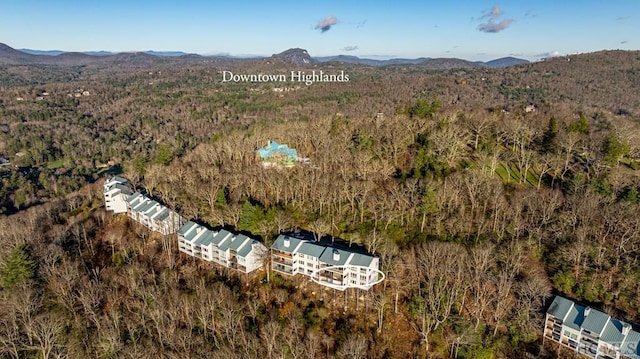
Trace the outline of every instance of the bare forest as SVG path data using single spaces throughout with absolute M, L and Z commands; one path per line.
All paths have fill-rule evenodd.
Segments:
M 160 357 L 265 358 L 555 358 L 555 351 L 542 346 L 542 318 L 553 292 L 587 303 L 633 323 L 640 323 L 639 275 L 640 131 L 640 55 L 636 52 L 601 52 L 500 69 L 424 70 L 419 65 L 372 67 L 334 63 L 317 65 L 326 70 L 345 69 L 353 80 L 273 90 L 283 84 L 220 84 L 220 70 L 286 72 L 291 67 L 274 60 L 248 60 L 223 64 L 165 62 L 123 65 L 0 65 L 0 156 L 11 163 L 0 168 L 0 358 L 156 358 Z M 280 232 L 307 231 L 361 245 L 380 258 L 387 280 L 367 291 L 352 289 L 343 292 L 262 271 L 247 277 L 178 253 L 175 236 L 158 236 L 120 216 L 107 213 L 102 206 L 102 180 L 117 173 L 184 216 L 212 227 L 225 227 L 258 236 L 268 247 Z M 311 162 L 289 169 L 265 169 L 256 164 L 253 151 L 271 140 L 286 143 Z

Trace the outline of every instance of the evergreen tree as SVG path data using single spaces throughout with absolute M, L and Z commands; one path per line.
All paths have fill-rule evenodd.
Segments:
M 155 162 L 159 164 L 165 165 L 165 166 L 170 164 L 173 158 L 173 152 L 171 148 L 168 144 L 160 144 L 157 151 L 156 156 Z
M 627 192 L 623 198 L 624 201 L 632 203 L 636 203 L 636 204 L 640 202 L 640 196 L 636 187 L 635 186 L 631 186 L 631 187 Z
M 16 246 L 11 252 L 5 263 L 0 271 L 0 275 L 3 288 L 11 288 L 34 277 L 35 273 L 35 263 L 31 255 L 30 248 L 24 243 Z
M 242 213 L 239 220 L 238 225 L 238 229 L 252 232 L 256 231 L 257 224 L 262 218 L 262 213 L 261 209 L 257 206 L 252 205 L 250 201 L 246 200 L 242 207 Z
M 612 165 L 618 165 L 619 162 L 622 156 L 628 151 L 626 147 L 617 137 L 612 131 L 603 141 L 601 149 L 604 160 L 608 163 Z
M 570 124 L 569 123 L 568 131 L 571 132 L 575 132 L 586 135 L 589 134 L 590 130 L 585 114 L 581 114 L 579 120 L 575 121 Z

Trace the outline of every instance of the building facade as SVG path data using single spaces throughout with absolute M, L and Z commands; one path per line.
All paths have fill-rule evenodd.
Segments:
M 237 270 L 243 273 L 249 273 L 263 266 L 264 259 L 267 254 L 267 248 L 262 244 L 256 240 L 241 234 L 235 234 L 226 230 L 214 231 L 208 229 L 203 226 L 191 221 L 185 224 L 177 231 L 178 237 L 178 247 L 180 251 L 191 256 L 219 264 L 219 265 Z
M 176 232 L 182 225 L 185 221 L 179 214 L 156 201 L 138 192 L 133 193 L 128 184 L 126 179 L 115 176 L 104 182 L 103 189 L 106 210 L 116 213 L 126 213 L 130 218 L 143 225 L 152 231 L 158 232 L 164 235 L 168 235 Z
M 127 197 L 132 194 L 132 190 L 128 187 L 127 180 L 120 177 L 115 176 L 104 182 L 103 193 L 105 201 L 105 208 L 109 211 L 116 213 L 127 213 Z
M 379 258 L 346 248 L 339 248 L 327 243 L 312 240 L 293 235 L 280 235 L 274 242 L 271 248 L 271 268 L 275 271 L 282 274 L 292 276 L 299 274 L 307 276 L 319 284 L 341 290 L 351 287 L 355 287 L 367 290 L 372 286 L 383 279 L 379 270 Z
M 640 359 L 640 333 L 634 330 L 630 324 L 614 318 L 605 313 L 588 306 L 583 306 L 561 296 L 556 296 L 547 311 L 545 319 L 544 338 L 558 343 L 583 356 L 598 359 Z
M 151 230 L 166 235 L 175 233 L 182 225 L 185 221 L 179 214 L 156 201 L 138 192 L 137 192 L 127 198 L 127 215 L 134 220 Z

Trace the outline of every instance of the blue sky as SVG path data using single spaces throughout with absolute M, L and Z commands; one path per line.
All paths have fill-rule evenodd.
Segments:
M 537 1 L 505 0 L 497 2 L 477 0 L 431 0 L 395 2 L 373 0 L 356 4 L 339 1 L 223 1 L 208 0 L 198 1 L 98 0 L 94 1 L 42 0 L 3 0 L 0 6 L 0 41 L 16 48 L 74 51 L 183 51 L 203 54 L 226 53 L 237 55 L 249 54 L 270 55 L 294 47 L 306 48 L 312 56 L 344 54 L 366 57 L 457 57 L 473 60 L 486 60 L 504 56 L 515 56 L 534 60 L 551 53 L 563 54 L 611 49 L 640 49 L 640 0 L 543 0 Z M 335 23 L 323 32 L 317 26 L 323 19 L 327 24 Z

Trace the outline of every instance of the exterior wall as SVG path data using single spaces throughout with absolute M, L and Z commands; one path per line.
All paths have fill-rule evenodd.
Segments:
M 599 340 L 599 335 L 594 333 L 589 333 L 588 331 L 582 330 L 579 339 L 578 352 L 581 354 L 592 357 L 596 357 Z
M 244 273 L 249 273 L 263 266 L 262 259 L 267 247 L 246 236 L 244 240 L 240 239 L 243 246 L 251 246 L 249 252 L 245 255 L 238 255 L 235 250 L 229 248 L 229 244 L 239 238 L 234 234 L 229 232 L 225 232 L 224 238 L 218 237 L 219 232 L 211 231 L 199 225 L 191 223 L 184 230 L 178 229 L 178 247 L 180 251 L 191 256 L 215 263 L 224 267 L 234 269 Z M 246 248 L 242 253 L 246 253 Z M 186 238 L 190 238 L 191 242 Z
M 310 277 L 315 273 L 313 280 L 329 286 L 360 286 L 366 290 L 371 283 L 377 282 L 379 278 L 378 267 L 379 262 L 378 258 L 349 251 L 347 248 L 335 247 L 325 244 L 318 244 L 312 240 L 296 238 L 295 240 L 305 244 L 304 254 L 300 252 L 301 245 L 288 247 L 286 243 L 291 242 L 285 235 L 284 239 L 277 239 L 272 248 L 271 257 L 271 268 L 276 272 L 287 275 L 301 274 Z M 327 251 L 339 251 L 341 257 L 327 257 Z M 368 263 L 368 266 L 360 265 L 356 263 Z M 324 268 L 330 268 L 322 270 L 317 271 Z
M 106 210 L 112 211 L 114 213 L 123 213 L 127 212 L 126 194 L 121 193 L 120 191 L 111 191 L 105 194 L 105 206 Z
M 570 328 L 562 323 L 562 318 L 557 318 L 549 314 L 546 314 L 544 334 L 546 339 L 550 339 L 567 347 L 572 350 L 577 351 L 580 344 L 581 335 L 581 331 Z
M 310 277 L 314 270 L 320 269 L 320 262 L 318 258 L 310 255 L 301 254 L 297 254 L 296 272 Z
M 563 324 L 561 334 L 561 344 L 562 344 L 574 350 L 576 350 L 579 344 L 580 335 L 580 331 L 577 331 L 564 325 Z
M 549 314 L 546 315 L 545 323 L 544 336 L 547 338 L 560 343 L 563 327 L 562 318 L 557 318 Z
M 184 219 L 174 211 L 170 211 L 169 216 L 163 220 L 157 221 L 159 220 L 152 220 L 152 226 L 157 229 L 153 229 L 161 234 L 166 235 L 172 234 L 177 232 L 181 225 L 184 224 Z
M 238 262 L 240 264 L 242 263 L 246 269 L 244 273 L 249 273 L 262 267 L 263 265 L 263 256 L 267 253 L 267 249 L 263 244 L 258 243 L 252 245 L 252 249 L 250 253 L 245 257 L 239 257 Z
M 118 177 L 113 177 L 113 178 L 106 180 L 103 185 L 103 192 L 105 203 L 105 209 L 114 213 L 125 213 L 127 210 L 127 199 L 129 194 L 131 194 L 131 190 L 127 186 L 127 182 L 125 179 Z
M 272 270 L 287 275 L 293 275 L 297 274 L 297 270 L 294 270 L 293 255 L 289 253 L 273 250 L 271 256 L 271 266 Z
M 193 255 L 193 251 L 192 244 L 185 240 L 183 237 L 179 236 L 178 239 L 178 249 L 179 251 L 189 255 Z

